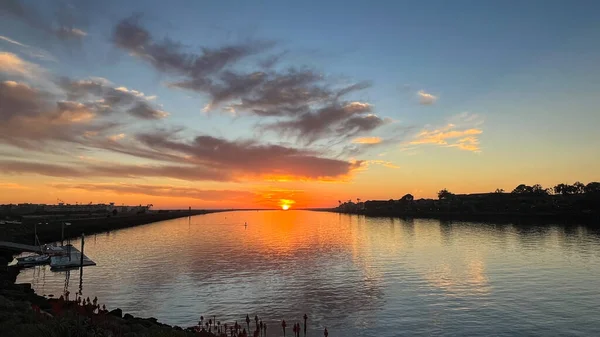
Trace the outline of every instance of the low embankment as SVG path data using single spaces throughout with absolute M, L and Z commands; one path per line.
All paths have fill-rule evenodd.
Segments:
M 62 236 L 61 229 L 63 223 L 67 222 L 71 224 L 65 227 L 65 238 L 70 237 L 78 237 L 83 233 L 87 235 L 102 232 L 136 226 L 156 222 L 195 215 L 219 212 L 216 210 L 194 210 L 190 211 L 174 211 L 127 215 L 99 217 L 55 220 L 46 221 L 38 219 L 32 220 L 25 220 L 21 225 L 9 224 L 0 225 L 0 241 L 9 241 L 29 244 L 33 244 L 36 231 L 40 242 L 45 243 L 56 241 L 60 241 Z

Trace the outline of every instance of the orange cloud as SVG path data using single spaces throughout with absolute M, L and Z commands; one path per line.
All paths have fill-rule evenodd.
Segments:
M 226 201 L 232 203 L 239 201 L 243 201 L 253 197 L 255 194 L 252 192 L 236 190 L 208 190 L 190 187 L 163 185 L 129 184 L 121 184 L 84 183 L 80 184 L 51 184 L 50 186 L 60 189 L 75 189 L 84 190 L 90 192 L 96 191 L 107 192 L 112 192 L 118 194 L 129 194 L 181 198 L 189 198 L 207 201 Z
M 0 72 L 19 75 L 24 76 L 31 76 L 36 68 L 36 66 L 23 60 L 16 55 L 12 53 L 4 52 L 0 52 Z
M 369 159 L 368 164 L 376 164 L 381 165 L 385 167 L 397 169 L 401 167 L 399 166 L 398 166 L 392 163 L 392 162 L 381 160 L 370 160 Z
M 417 135 L 414 140 L 410 141 L 409 144 L 417 145 L 422 144 L 435 144 L 450 147 L 455 147 L 463 150 L 475 152 L 480 152 L 479 141 L 477 136 L 483 133 L 482 129 L 472 128 L 461 130 L 454 130 L 457 126 L 453 124 L 449 124 L 443 128 L 434 130 L 424 130 Z
M 382 138 L 380 137 L 358 137 L 360 138 L 355 138 L 352 142 L 352 143 L 359 144 L 378 144 L 382 142 Z

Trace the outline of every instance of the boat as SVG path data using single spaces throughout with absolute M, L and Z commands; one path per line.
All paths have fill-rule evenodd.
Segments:
M 33 256 L 29 256 L 17 258 L 17 265 L 20 266 L 25 267 L 38 265 L 47 264 L 50 262 L 50 256 L 48 255 L 31 255 Z
M 64 247 L 51 245 L 46 245 L 42 247 L 42 251 L 47 255 L 51 256 L 55 256 L 66 255 L 67 253 L 66 249 Z

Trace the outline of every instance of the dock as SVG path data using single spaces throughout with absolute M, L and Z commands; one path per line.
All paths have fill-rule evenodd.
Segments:
M 39 254 L 42 254 L 42 250 L 40 246 L 36 246 L 17 243 L 4 241 L 0 241 L 0 250 L 6 250 L 15 252 L 19 253 L 24 252 L 31 252 Z
M 60 256 L 51 256 L 50 262 L 51 270 L 64 270 L 88 266 L 94 266 L 97 264 L 84 254 L 82 260 L 82 253 L 76 248 L 71 245 L 66 245 L 68 246 L 63 246 L 64 250 L 68 252 L 66 255 Z

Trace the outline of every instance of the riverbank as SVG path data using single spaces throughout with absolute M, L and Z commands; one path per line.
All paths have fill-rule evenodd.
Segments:
M 478 221 L 498 223 L 575 223 L 596 224 L 600 222 L 600 215 L 592 213 L 588 214 L 580 213 L 503 213 L 499 212 L 479 213 L 457 212 L 409 212 L 398 210 L 388 210 L 384 209 L 370 210 L 340 210 L 332 208 L 330 209 L 321 209 L 317 211 L 331 212 L 343 214 L 347 214 L 362 215 L 372 217 L 391 217 L 421 219 L 432 219 L 462 221 Z
M 47 221 L 42 218 L 24 220 L 22 224 L 0 224 L 0 241 L 8 241 L 20 243 L 31 244 L 34 242 L 34 238 L 36 231 L 40 242 L 45 243 L 61 240 L 61 228 L 64 221 L 71 224 L 65 228 L 65 238 L 72 237 L 78 237 L 83 233 L 87 235 L 152 223 L 155 222 L 191 216 L 218 212 L 222 212 L 219 210 L 187 210 L 183 211 L 169 211 L 117 216 L 52 220 Z

